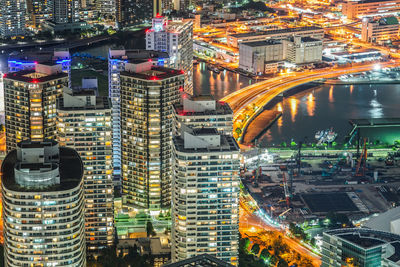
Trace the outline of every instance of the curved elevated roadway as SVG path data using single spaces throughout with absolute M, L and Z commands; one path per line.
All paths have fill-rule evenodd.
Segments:
M 371 63 L 341 68 L 331 68 L 307 71 L 299 73 L 293 73 L 279 76 L 245 87 L 221 99 L 230 105 L 234 113 L 233 126 L 234 124 L 234 130 L 238 127 L 244 129 L 249 122 L 256 118 L 263 109 L 264 106 L 281 94 L 297 86 L 321 79 L 332 78 L 347 74 L 363 72 L 373 70 L 378 65 L 383 68 L 388 67 L 396 67 L 400 66 L 400 60 L 394 60 L 386 62 Z

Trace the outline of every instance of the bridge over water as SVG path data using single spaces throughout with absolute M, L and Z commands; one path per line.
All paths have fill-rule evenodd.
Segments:
M 269 122 L 261 121 L 257 121 L 258 117 L 265 109 L 272 100 L 286 92 L 294 88 L 314 81 L 336 77 L 345 74 L 355 73 L 369 71 L 374 69 L 378 63 L 382 68 L 389 67 L 391 68 L 400 66 L 400 59 L 384 62 L 372 62 L 339 68 L 329 68 L 307 71 L 299 73 L 293 73 L 275 77 L 249 86 L 235 92 L 220 100 L 227 102 L 231 107 L 234 113 L 233 129 L 235 137 L 244 145 L 249 145 L 255 140 L 249 140 L 252 138 L 246 138 L 246 132 L 250 125 L 256 123 L 262 123 L 268 126 Z

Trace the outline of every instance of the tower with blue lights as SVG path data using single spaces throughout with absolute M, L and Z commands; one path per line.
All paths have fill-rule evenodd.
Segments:
M 61 65 L 62 71 L 68 74 L 69 80 L 69 87 L 71 87 L 71 56 L 68 49 L 56 49 L 53 51 L 39 51 L 22 53 L 10 54 L 8 60 L 8 71 L 11 72 L 34 70 L 36 65 L 42 63 L 48 64 L 50 63 L 57 64 Z

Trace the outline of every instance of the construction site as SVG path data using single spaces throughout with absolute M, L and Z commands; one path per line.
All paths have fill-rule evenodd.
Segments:
M 271 217 L 278 221 L 296 222 L 300 223 L 309 220 L 325 218 L 328 213 L 346 214 L 350 220 L 356 220 L 366 217 L 372 214 L 384 212 L 400 203 L 400 153 L 394 148 L 369 148 L 368 139 L 360 137 L 357 148 L 342 150 L 315 150 L 303 149 L 300 143 L 297 149 L 256 149 L 244 154 L 244 163 L 242 173 L 243 184 L 258 203 Z

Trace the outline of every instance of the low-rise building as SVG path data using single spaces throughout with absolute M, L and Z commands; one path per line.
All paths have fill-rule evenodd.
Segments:
M 372 17 L 375 16 L 381 16 L 387 14 L 391 14 L 400 12 L 400 0 L 363 0 L 355 1 L 347 0 L 342 5 L 342 14 L 346 16 L 349 19 L 360 18 L 368 16 Z
M 277 29 L 265 31 L 257 32 L 243 33 L 228 35 L 227 38 L 227 42 L 228 46 L 239 48 L 239 43 L 244 42 L 248 42 L 261 41 L 269 39 L 275 39 L 279 40 L 286 39 L 293 36 L 310 37 L 322 40 L 324 37 L 324 31 L 321 27 L 312 26 L 308 27 L 301 27 L 282 29 Z
M 285 60 L 284 47 L 284 43 L 280 40 L 271 39 L 269 40 L 250 42 L 243 42 L 239 44 L 239 69 L 243 70 L 250 73 L 257 74 L 262 74 L 266 73 L 271 70 L 270 68 L 265 69 L 266 62 L 277 62 Z
M 321 267 L 359 266 L 399 266 L 400 260 L 400 236 L 398 235 L 386 232 L 362 228 L 346 228 L 342 229 L 330 230 L 323 233 L 322 254 L 322 262 Z
M 367 18 L 362 19 L 362 23 L 361 40 L 365 42 L 374 43 L 379 43 L 389 41 L 394 38 L 399 38 L 399 31 L 400 27 L 399 22 L 396 17 L 392 16 L 390 17 L 385 17 L 378 20 L 371 20 Z
M 296 36 L 286 40 L 285 39 L 286 59 L 287 61 L 294 64 L 302 64 L 313 63 L 322 61 L 322 40 L 315 39 L 310 37 L 304 37 Z
M 281 40 L 269 39 L 269 40 L 250 42 L 243 42 L 239 44 L 239 69 L 254 74 L 272 73 L 277 71 L 279 65 L 285 61 L 295 64 L 302 65 L 302 64 L 313 63 L 322 61 L 322 41 L 320 40 L 309 37 L 304 37 L 296 36 Z

